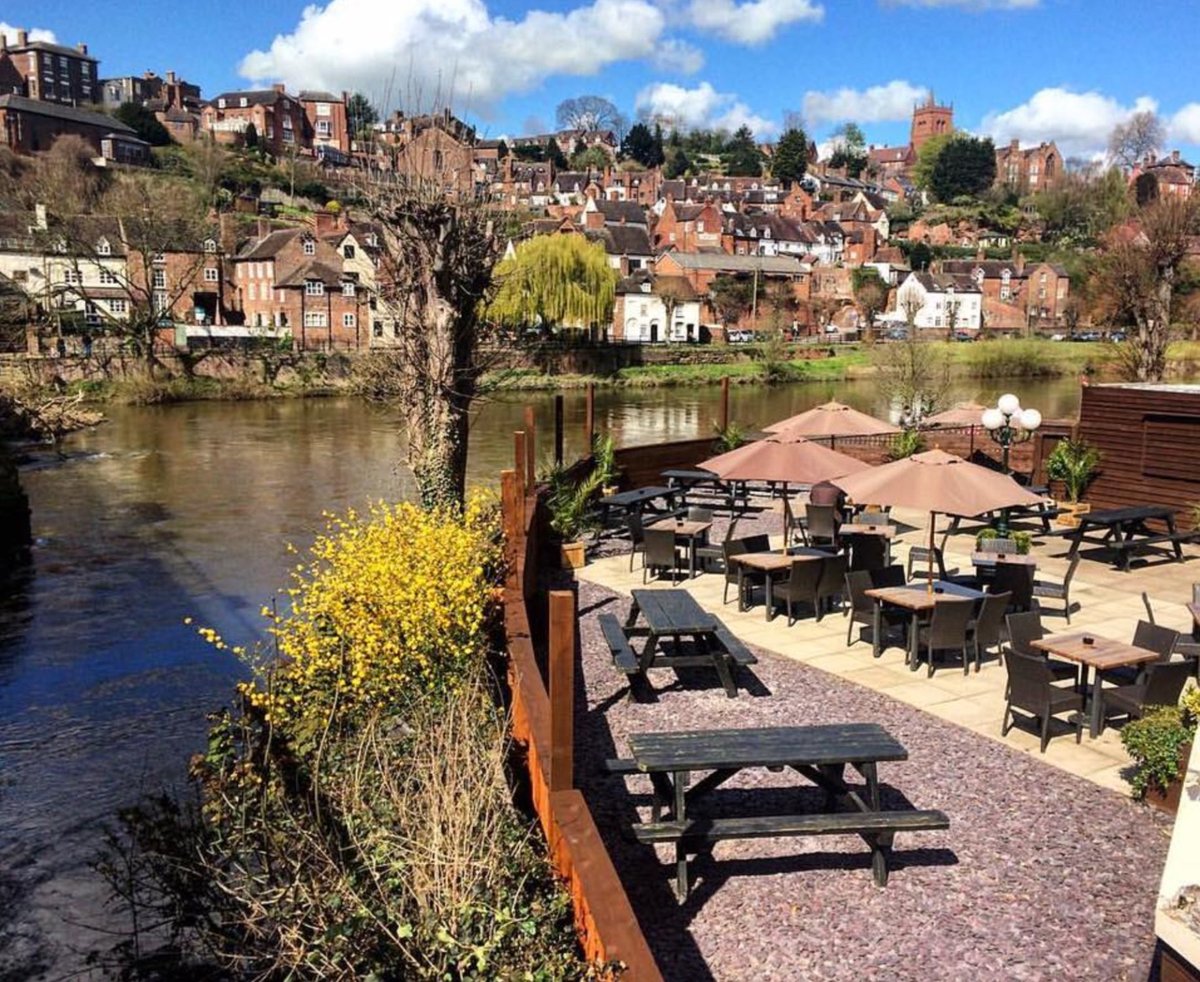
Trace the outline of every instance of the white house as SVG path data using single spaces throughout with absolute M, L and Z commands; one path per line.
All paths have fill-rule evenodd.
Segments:
M 701 302 L 684 278 L 664 276 L 652 278 L 646 271 L 637 271 L 619 283 L 616 292 L 611 340 L 637 343 L 701 341 L 700 332 Z
M 914 326 L 919 329 L 978 331 L 982 324 L 982 293 L 970 276 L 951 274 L 933 274 L 926 272 L 914 272 L 909 274 L 897 291 L 897 305 L 892 320 L 906 319 L 909 308 L 915 308 Z

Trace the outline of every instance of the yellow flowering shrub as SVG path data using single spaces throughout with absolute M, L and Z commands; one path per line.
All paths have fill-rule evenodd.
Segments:
M 299 563 L 292 572 L 291 611 L 277 614 L 264 607 L 279 656 L 261 679 L 242 685 L 243 696 L 265 712 L 271 724 L 288 724 L 336 706 L 339 714 L 367 706 L 384 710 L 396 702 L 454 690 L 481 662 L 487 649 L 486 621 L 498 595 L 497 583 L 502 554 L 495 497 L 474 494 L 462 512 L 446 508 L 426 510 L 409 503 L 374 505 L 367 514 L 327 515 L 327 527 L 311 547 L 308 563 Z

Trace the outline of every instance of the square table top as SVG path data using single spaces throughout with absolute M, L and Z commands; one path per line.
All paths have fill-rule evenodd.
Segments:
M 1098 670 L 1135 665 L 1158 660 L 1160 655 L 1156 652 L 1126 643 L 1093 635 L 1087 631 L 1068 634 L 1051 636 L 1030 642 L 1031 646 L 1051 654 L 1092 667 Z M 1088 646 L 1083 643 L 1084 634 L 1094 638 L 1094 643 Z
M 719 475 L 714 472 L 700 468 L 692 469 L 674 468 L 662 471 L 661 476 L 670 480 L 675 480 L 687 482 L 718 482 L 722 480 Z
M 1037 567 L 1037 560 L 1034 556 L 1027 554 L 1010 554 L 982 551 L 972 552 L 972 564 L 977 565 L 1015 565 Z
M 853 522 L 847 522 L 839 526 L 838 535 L 872 535 L 892 539 L 897 533 L 896 527 L 889 525 L 875 525 Z
M 643 771 L 675 771 L 797 764 L 814 765 L 907 759 L 908 753 L 898 740 L 876 723 L 848 723 L 827 725 L 687 731 L 670 733 L 637 733 L 630 736 L 630 749 L 639 769 Z
M 786 553 L 778 552 L 762 552 L 737 554 L 730 557 L 731 561 L 749 568 L 771 572 L 790 568 L 794 561 L 811 561 L 820 559 L 831 558 L 831 554 L 813 549 L 801 550 L 797 549 Z
M 709 530 L 712 526 L 713 522 L 679 521 L 666 517 L 644 527 L 649 530 L 662 531 L 673 531 L 676 535 L 688 537 L 699 535 Z
M 676 490 L 663 486 L 650 486 L 617 493 L 600 499 L 600 504 L 608 506 L 626 506 L 632 504 L 637 504 L 660 497 L 675 496 Z
M 661 635 L 682 634 L 688 635 L 713 633 L 719 628 L 717 617 L 703 609 L 688 591 L 679 589 L 634 589 L 631 594 L 652 633 Z
M 871 588 L 864 591 L 865 595 L 889 604 L 915 611 L 930 610 L 938 602 L 970 600 L 977 600 L 986 596 L 982 591 L 947 581 L 935 580 L 933 584 L 935 592 L 929 593 L 926 581 L 915 581 L 904 586 Z
M 1144 505 L 1094 511 L 1079 515 L 1081 524 L 1092 525 L 1118 525 L 1126 523 L 1133 523 L 1150 519 L 1173 517 L 1174 513 L 1170 507 L 1159 505 Z

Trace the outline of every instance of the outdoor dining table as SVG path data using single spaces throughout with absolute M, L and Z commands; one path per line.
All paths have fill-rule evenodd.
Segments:
M 844 522 L 838 528 L 838 536 L 849 535 L 866 535 L 880 537 L 890 540 L 894 538 L 897 533 L 896 527 L 889 525 L 875 525 L 852 522 Z
M 1045 637 L 1031 642 L 1031 646 L 1048 654 L 1079 663 L 1082 667 L 1081 685 L 1088 689 L 1088 668 L 1094 669 L 1094 677 L 1089 688 L 1090 706 L 1089 735 L 1093 738 L 1099 735 L 1102 728 L 1100 689 L 1102 683 L 1100 672 L 1108 669 L 1145 664 L 1160 659 L 1159 653 L 1123 642 L 1096 636 L 1084 632 Z
M 871 845 L 874 883 L 884 887 L 888 874 L 887 863 L 895 832 L 948 828 L 950 819 L 940 811 L 919 811 L 910 807 L 882 809 L 877 763 L 906 760 L 909 754 L 897 739 L 875 723 L 846 723 L 830 725 L 731 729 L 632 734 L 629 741 L 632 760 L 609 760 L 609 770 L 619 774 L 646 773 L 652 782 L 651 821 L 635 823 L 632 830 L 638 842 L 674 844 L 677 898 L 684 901 L 688 892 L 688 854 L 709 852 L 715 842 L 727 839 L 858 833 Z M 823 802 L 815 812 L 792 808 L 787 815 L 729 815 L 726 809 L 720 818 L 689 818 L 689 808 L 740 772 L 747 768 L 792 769 L 824 791 Z M 851 788 L 844 777 L 847 765 L 857 770 L 865 784 Z M 693 772 L 710 772 L 689 787 Z M 738 803 L 750 802 L 749 796 L 737 796 Z M 665 808 L 670 820 L 661 820 Z M 839 811 L 840 801 L 850 807 Z
M 1193 540 L 1199 532 L 1177 532 L 1174 510 L 1167 506 L 1145 505 L 1095 511 L 1078 516 L 1079 526 L 1063 535 L 1072 541 L 1068 555 L 1072 559 L 1085 541 L 1107 547 L 1116 554 L 1116 561 L 1121 569 L 1128 570 L 1131 551 L 1147 546 L 1162 544 L 1172 546 L 1177 561 L 1183 562 L 1182 542 Z M 1167 530 L 1164 535 L 1148 527 L 1150 521 L 1161 521 Z M 1099 538 L 1088 533 L 1099 533 L 1102 529 L 1104 534 Z
M 831 553 L 819 549 L 804 547 L 794 547 L 785 552 L 768 552 L 746 553 L 731 556 L 730 560 L 737 568 L 738 580 L 737 584 L 738 604 L 739 611 L 746 611 L 749 605 L 745 601 L 744 578 L 747 569 L 765 573 L 764 601 L 765 605 L 765 620 L 770 621 L 774 617 L 773 588 L 774 576 L 779 573 L 789 571 L 795 561 L 810 561 L 829 558 Z
M 715 668 L 728 697 L 736 697 L 737 691 L 730 669 L 734 644 L 728 630 L 716 616 L 704 610 L 688 591 L 677 589 L 636 589 L 631 592 L 633 602 L 624 626 L 624 633 L 630 640 L 644 635 L 646 641 L 638 656 L 638 668 L 643 677 L 650 668 L 669 668 L 707 666 Z M 696 653 L 689 655 L 679 654 L 684 636 L 693 640 Z M 668 656 L 661 648 L 663 640 L 672 638 L 676 652 Z
M 713 523 L 707 521 L 703 522 L 666 518 L 645 527 L 658 531 L 673 531 L 676 542 L 681 542 L 687 546 L 689 557 L 689 576 L 694 579 L 697 574 L 696 566 L 697 546 L 703 543 Z
M 921 617 L 931 613 L 938 602 L 980 600 L 985 596 L 983 591 L 945 580 L 934 580 L 930 591 L 928 581 L 915 581 L 904 586 L 872 588 L 865 591 L 865 595 L 875 600 L 873 627 L 873 657 L 881 657 L 882 611 L 885 604 L 909 610 L 911 616 L 906 661 L 912 672 L 918 669 L 918 637 Z
M 640 513 L 649 504 L 660 498 L 664 499 L 668 510 L 672 507 L 677 490 L 664 486 L 650 486 L 622 492 L 600 498 L 598 504 L 602 514 L 602 520 L 607 524 L 609 509 L 620 509 L 623 513 L 632 512 Z

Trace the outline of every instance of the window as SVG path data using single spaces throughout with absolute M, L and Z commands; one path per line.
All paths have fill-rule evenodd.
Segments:
M 165 253 L 159 252 L 152 255 L 152 262 L 155 264 L 165 264 L 166 260 Z
M 351 328 L 355 327 L 356 321 L 356 315 L 352 313 L 343 313 L 342 323 L 344 328 Z
M 282 126 L 285 131 L 292 130 L 293 126 L 292 120 L 289 114 L 282 117 Z
M 252 301 L 257 300 L 257 284 L 252 281 L 248 287 L 248 299 Z M 265 292 L 264 290 L 264 299 L 268 299 Z
M 315 254 L 315 241 L 310 238 L 303 239 L 303 253 L 310 256 Z
M 320 136 L 329 136 L 331 131 L 329 120 L 318 120 L 316 124 L 316 133 Z
M 225 98 L 218 98 L 218 108 L 225 109 L 227 104 Z
M 316 115 L 319 117 L 327 117 L 331 115 L 331 106 L 327 103 L 316 103 Z
M 373 322 L 372 331 L 374 337 L 383 337 L 383 323 L 377 320 Z
M 210 238 L 204 241 L 203 246 L 204 253 L 215 253 L 217 250 L 217 242 Z
M 323 281 L 318 280 L 305 280 L 305 292 L 307 296 L 323 296 L 325 292 Z
M 115 298 L 108 301 L 108 305 L 111 313 L 115 315 L 124 315 L 127 310 L 127 305 L 124 299 Z
M 356 254 L 355 246 L 347 243 L 343 248 L 343 255 L 345 259 L 354 259 Z
M 304 327 L 327 327 L 326 312 L 315 311 L 307 311 L 304 315 Z
M 204 272 L 204 281 L 211 283 L 219 282 L 220 276 L 219 270 L 214 267 L 205 267 Z
M 342 284 L 342 295 L 348 297 L 354 297 L 356 294 L 356 284 L 352 281 L 344 281 Z
M 166 289 L 166 277 L 165 270 L 155 269 L 152 274 L 152 286 L 156 289 Z
M 166 291 L 155 291 L 153 295 L 153 303 L 155 311 L 161 314 L 168 311 L 169 307 L 169 299 Z
M 84 60 L 81 64 L 81 73 L 84 78 L 88 78 L 90 76 L 91 68 L 90 63 Z
M 64 282 L 69 285 L 78 285 L 82 283 L 82 275 L 80 271 L 76 269 L 69 268 L 64 271 Z
M 119 279 L 112 270 L 105 268 L 101 268 L 99 272 L 99 284 L 107 286 L 117 285 Z
M 110 256 L 112 251 L 111 247 L 107 239 L 103 238 L 97 243 L 96 250 L 97 254 L 103 256 Z
M 244 108 L 248 106 L 248 98 L 244 96 L 239 98 L 239 107 Z

